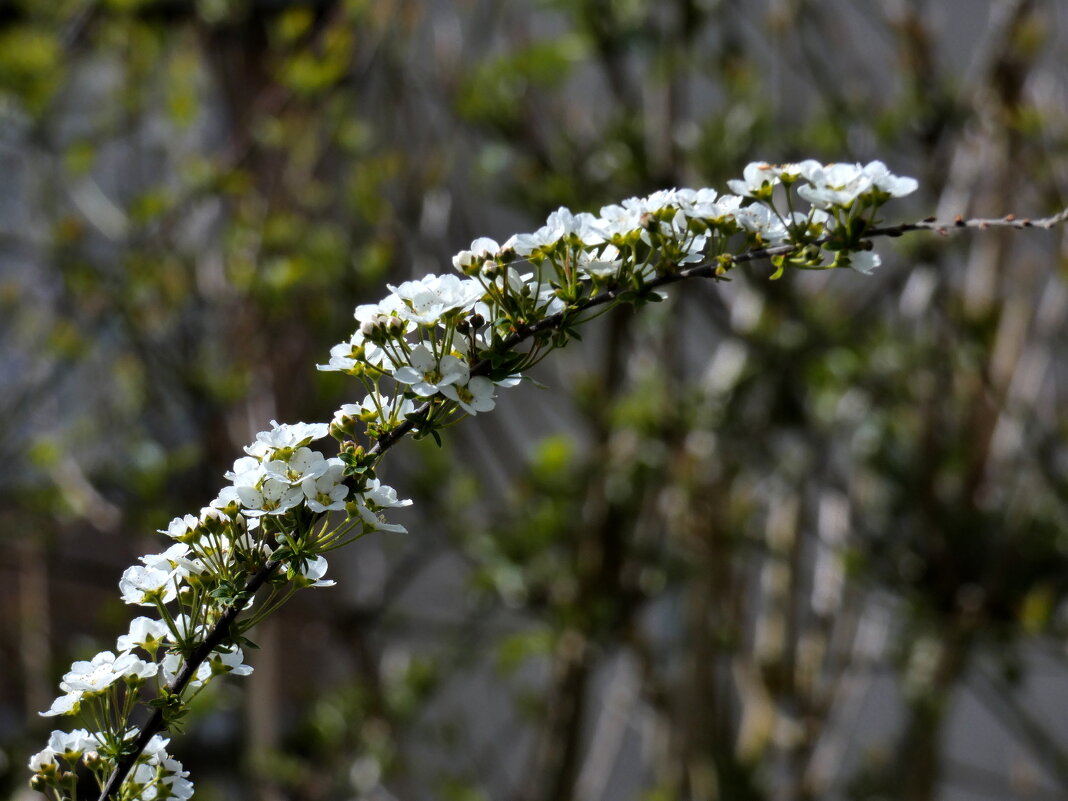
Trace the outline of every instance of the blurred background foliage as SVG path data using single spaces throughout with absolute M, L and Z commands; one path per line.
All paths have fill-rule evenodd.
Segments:
M 204 799 L 586 800 L 1062 799 L 1068 791 L 1068 630 L 1068 340 L 1064 234 L 991 231 L 947 238 L 918 235 L 877 243 L 885 264 L 876 275 L 799 273 L 768 283 L 769 268 L 749 265 L 729 284 L 676 286 L 665 304 L 606 317 L 534 375 L 540 383 L 504 393 L 497 410 L 452 430 L 443 450 L 412 442 L 391 455 L 386 479 L 417 500 L 404 537 L 387 535 L 332 560 L 339 587 L 305 594 L 259 632 L 253 677 L 215 689 L 176 748 Z M 354 383 L 313 369 L 351 329 L 353 306 L 381 298 L 386 283 L 448 270 L 449 257 L 476 236 L 531 230 L 560 203 L 582 211 L 667 186 L 721 186 L 750 160 L 880 160 L 922 181 L 919 195 L 886 211 L 895 218 L 1048 214 L 1068 205 L 1068 14 L 1055 0 L 454 0 L 0 0 L 0 755 L 0 794 L 23 798 L 26 760 L 52 728 L 40 718 L 67 663 L 112 645 L 132 614 L 114 590 L 122 568 L 160 542 L 151 532 L 212 498 L 239 449 L 271 421 L 323 420 L 358 393 Z

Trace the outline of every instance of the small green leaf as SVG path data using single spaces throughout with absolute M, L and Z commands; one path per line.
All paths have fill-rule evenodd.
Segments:
M 785 268 L 785 257 L 780 255 L 771 257 L 771 264 L 776 267 L 775 271 L 769 278 L 769 280 L 778 280 L 784 274 Z

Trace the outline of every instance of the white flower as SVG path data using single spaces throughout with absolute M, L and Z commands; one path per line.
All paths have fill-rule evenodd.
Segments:
M 401 300 L 397 314 L 401 318 L 425 326 L 436 325 L 452 312 L 472 307 L 481 298 L 485 291 L 481 284 L 475 279 L 463 279 L 451 274 L 441 276 L 429 275 L 419 280 L 407 281 L 396 287 L 388 285 L 394 296 Z
M 348 423 L 350 418 L 359 419 L 367 412 L 369 412 L 371 419 L 378 418 L 377 408 L 373 406 L 369 409 L 365 409 L 361 404 L 347 403 L 337 409 L 332 420 L 331 425 L 334 427 L 342 428 Z
M 237 486 L 237 492 L 242 504 L 245 508 L 244 514 L 253 517 L 265 515 L 282 515 L 299 504 L 304 496 L 299 486 L 292 486 L 286 481 L 282 481 L 268 476 L 262 479 L 258 486 Z
M 576 240 L 580 244 L 587 246 L 599 245 L 605 241 L 606 232 L 603 221 L 588 213 L 574 214 L 564 206 L 549 214 L 546 224 L 533 233 L 515 235 L 506 243 L 506 247 L 512 247 L 520 256 L 529 256 L 536 250 L 553 247 L 562 239 Z
M 328 561 L 321 555 L 317 555 L 312 559 L 308 560 L 305 564 L 305 569 L 299 573 L 302 578 L 298 583 L 301 587 L 330 587 L 337 583 L 333 580 L 326 580 L 322 578 L 325 574 L 328 567 Z
M 422 397 L 429 397 L 440 391 L 441 387 L 460 382 L 467 382 L 469 371 L 467 364 L 458 358 L 450 355 L 443 356 L 440 361 L 436 360 L 431 351 L 425 346 L 421 344 L 413 348 L 409 356 L 410 366 L 399 367 L 394 374 L 394 378 L 400 383 L 411 385 L 413 392 Z
M 274 449 L 295 449 L 327 436 L 329 432 L 329 426 L 325 423 L 312 423 L 280 424 L 272 420 L 272 431 L 259 432 L 256 436 L 256 443 L 246 447 L 245 452 L 253 456 L 261 456 L 257 444 L 262 444 Z
M 555 288 L 550 282 L 542 280 L 533 273 L 521 274 L 510 266 L 503 275 L 497 277 L 495 284 L 502 290 L 518 297 L 527 299 L 534 298 L 536 306 L 542 314 L 548 315 L 556 314 L 564 309 L 565 305 L 559 297 Z M 476 310 L 487 319 L 493 319 L 497 314 L 483 303 Z
M 726 182 L 732 192 L 740 196 L 758 198 L 766 195 L 768 190 L 780 182 L 778 171 L 771 165 L 766 162 L 752 162 L 743 169 L 743 180 L 731 179 Z
M 743 229 L 758 234 L 767 244 L 776 244 L 784 241 L 789 238 L 789 232 L 780 217 L 767 206 L 760 203 L 755 203 L 739 209 L 735 213 L 735 220 Z
M 319 371 L 352 372 L 363 362 L 375 366 L 381 366 L 388 360 L 388 353 L 382 346 L 368 340 L 361 328 L 357 328 L 348 341 L 336 344 L 330 349 L 330 362 L 316 366 Z M 357 308 L 357 319 L 363 324 L 369 320 L 360 320 L 361 315 L 372 318 L 382 315 L 378 305 L 369 307 L 362 306 Z M 410 323 L 396 318 L 402 329 L 396 333 L 396 337 L 403 337 Z M 373 310 L 373 317 L 367 314 L 362 314 L 361 310 L 366 308 Z
M 320 371 L 326 371 L 347 372 L 355 368 L 358 363 L 357 357 L 358 345 L 351 341 L 339 343 L 331 347 L 329 363 L 323 364 L 317 364 L 316 369 Z M 363 335 L 358 333 L 361 339 Z
M 235 527 L 240 530 L 244 525 L 244 519 L 239 515 L 229 515 L 223 512 L 219 509 L 211 506 L 201 507 L 198 519 L 201 525 L 207 527 L 211 530 L 215 531 L 228 526 Z
M 701 234 L 688 239 L 683 246 L 683 255 L 679 260 L 679 264 L 692 264 L 702 262 L 705 258 L 705 250 L 707 243 L 707 235 Z
M 821 169 L 823 165 L 819 162 L 813 159 L 809 159 L 798 163 L 791 163 L 771 166 L 772 171 L 782 180 L 791 183 L 807 173 Z
M 412 505 L 410 500 L 398 501 L 396 490 L 379 482 L 378 478 L 374 478 L 363 491 L 363 496 L 355 500 L 356 511 L 363 523 L 366 531 L 386 531 L 398 534 L 407 534 L 408 530 L 398 523 L 388 523 L 384 517 L 378 513 L 378 509 Z
M 891 173 L 883 162 L 877 160 L 869 163 L 863 167 L 863 171 L 872 181 L 876 189 L 893 197 L 902 197 L 915 191 L 918 187 L 918 183 L 914 178 L 897 176 Z
M 385 419 L 380 419 L 381 423 L 399 423 L 416 410 L 416 404 L 409 398 L 405 398 L 399 395 L 390 397 L 376 393 L 366 395 L 359 407 L 358 415 L 371 416 L 377 417 L 379 408 L 385 415 Z
M 583 250 L 579 252 L 577 263 L 581 275 L 598 278 L 608 278 L 616 275 L 622 264 L 619 250 L 613 245 L 608 245 L 598 251 Z
M 46 748 L 30 757 L 28 768 L 36 773 L 53 770 L 58 768 L 58 763 L 56 760 L 57 753 L 50 748 Z
M 232 532 L 230 536 L 220 542 L 218 548 L 215 552 L 223 559 L 229 561 L 236 551 L 246 555 L 264 553 L 266 549 L 266 543 L 259 541 L 244 528 L 244 518 L 242 518 L 242 526 Z M 252 517 L 248 522 L 248 530 L 254 530 L 259 524 L 259 518 Z M 197 560 L 197 564 L 201 564 L 203 560 Z
M 162 767 L 165 773 L 162 782 L 166 788 L 168 795 L 163 801 L 185 801 L 194 795 L 194 784 L 187 779 L 189 773 L 183 769 L 182 763 L 172 758 L 168 758 L 162 761 Z
M 240 507 L 240 499 L 235 486 L 227 486 L 222 488 L 216 498 L 211 501 L 209 506 L 219 510 L 225 514 L 228 509 Z
M 138 764 L 131 773 L 129 780 L 132 784 L 140 786 L 137 797 L 145 801 L 185 801 L 193 796 L 193 784 L 187 780 L 188 771 L 183 770 L 182 763 L 162 753 L 158 758 Z
M 849 255 L 850 267 L 861 274 L 870 275 L 881 263 L 880 257 L 875 253 L 871 251 L 858 251 Z
M 141 763 L 134 768 L 130 780 L 133 784 L 141 785 L 143 786 L 153 784 L 157 780 L 158 765 L 149 763 Z M 138 795 L 147 801 L 153 801 L 157 798 L 158 790 L 153 786 L 149 787 L 144 787 Z
M 671 220 L 660 224 L 660 234 L 666 238 L 674 240 L 683 253 L 682 257 L 678 259 L 678 264 L 687 264 L 699 262 L 704 259 L 704 251 L 707 241 L 707 236 L 703 234 L 692 235 L 688 228 L 688 219 L 681 209 L 676 211 Z
M 80 691 L 88 693 L 99 693 L 119 679 L 126 677 L 136 680 L 142 680 L 156 676 L 157 665 L 143 661 L 130 653 L 123 653 L 117 656 L 109 650 L 98 654 L 90 661 L 78 661 L 72 664 L 70 671 L 64 675 L 60 688 L 69 691 Z
M 361 496 L 355 500 L 356 511 L 368 530 L 376 530 L 399 533 L 406 533 L 406 529 L 403 525 L 387 523 L 377 510 L 388 508 L 398 508 L 412 505 L 411 499 L 398 500 L 396 491 L 393 487 L 382 484 L 380 480 L 376 478 L 367 483 Z
M 142 755 L 148 759 L 149 764 L 158 765 L 162 759 L 167 757 L 166 747 L 169 745 L 170 739 L 166 738 L 159 734 L 155 734 L 148 742 L 142 752 Z
M 517 234 L 506 242 L 521 256 L 529 256 L 536 250 L 543 248 L 550 248 L 556 245 L 562 234 L 560 230 L 544 226 L 532 233 Z
M 380 479 L 375 478 L 368 482 L 362 496 L 370 503 L 379 508 L 398 508 L 410 506 L 414 502 L 410 499 L 399 500 L 396 491 L 393 487 L 382 484 Z
M 202 640 L 207 634 L 207 627 L 205 623 L 201 622 L 195 626 L 191 626 L 189 616 L 183 613 L 173 617 L 174 631 L 168 627 L 165 637 L 168 642 L 176 642 L 175 631 L 181 639 L 186 641 L 193 640 Z
M 730 194 L 728 195 L 721 195 L 713 206 L 703 210 L 705 213 L 703 219 L 710 222 L 721 222 L 733 218 L 734 212 L 741 207 L 744 198 L 738 195 Z
M 494 258 L 501 250 L 501 246 L 494 240 L 484 236 L 473 241 L 469 250 L 461 251 L 452 257 L 452 264 L 459 272 L 467 274 L 469 269 L 481 266 L 487 259 Z
M 210 658 L 214 673 L 230 673 L 237 676 L 248 676 L 254 671 L 250 665 L 243 664 L 243 651 L 238 645 L 231 645 L 225 649 L 214 651 Z
M 205 571 L 205 566 L 197 560 L 188 558 L 191 549 L 188 545 L 178 542 L 162 553 L 142 556 L 140 560 L 147 568 L 171 572 L 174 577 L 183 578 L 191 574 L 199 574 Z
M 307 500 L 307 505 L 313 512 L 320 513 L 333 510 L 341 510 L 345 508 L 344 501 L 348 494 L 348 488 L 344 483 L 344 464 L 340 459 L 334 458 L 328 461 L 327 467 L 320 476 L 304 478 L 301 484 L 301 488 Z
M 158 667 L 155 663 L 142 660 L 132 653 L 123 653 L 116 658 L 112 669 L 126 679 L 132 679 L 137 683 L 155 677 L 158 671 Z
M 186 801 L 192 797 L 194 793 L 194 784 L 187 778 L 188 772 L 181 776 L 176 776 L 169 782 L 168 793 L 169 793 L 167 801 Z
M 126 569 L 119 583 L 123 601 L 129 604 L 152 606 L 158 603 L 168 603 L 177 597 L 177 589 L 173 570 L 166 570 L 155 567 L 144 567 L 135 565 Z
M 100 742 L 96 735 L 92 735 L 85 729 L 76 729 L 68 733 L 57 730 L 52 732 L 48 742 L 48 749 L 61 756 L 70 763 L 76 762 L 84 751 L 99 748 Z
M 848 207 L 859 197 L 867 192 L 873 185 L 873 178 L 858 164 L 833 164 L 825 166 L 802 164 L 802 175 L 810 184 L 798 186 L 797 194 L 819 209 L 828 209 L 834 207 Z
M 172 684 L 183 664 L 182 657 L 176 653 L 168 653 L 159 664 L 160 676 L 165 684 Z M 211 666 L 208 661 L 204 661 L 198 667 L 194 676 L 190 681 L 188 686 L 192 689 L 202 686 L 211 680 L 212 674 Z
M 550 214 L 547 220 L 547 227 L 559 227 L 564 232 L 564 236 L 574 240 L 586 247 L 603 244 L 606 240 L 604 234 L 602 221 L 590 213 L 584 212 L 573 214 L 566 208 L 562 207 L 556 211 Z
M 537 307 L 543 315 L 550 316 L 561 312 L 566 308 L 566 304 L 560 299 L 555 288 L 547 283 L 543 283 L 539 284 L 535 281 L 531 281 L 530 286 L 533 287 L 537 286 Z
M 356 511 L 364 524 L 366 531 L 382 531 L 396 533 L 407 533 L 407 529 L 403 525 L 397 524 L 391 524 L 385 521 L 384 517 L 370 508 L 361 500 L 357 499 L 355 502 Z
M 120 678 L 121 674 L 114 669 L 117 656 L 111 651 L 99 652 L 91 661 L 80 660 L 73 663 L 70 670 L 64 676 L 60 685 L 62 689 L 94 693 L 100 692 L 105 689 Z
M 623 202 L 623 205 L 610 205 L 600 208 L 601 224 L 603 229 L 608 237 L 625 237 L 641 227 L 641 216 L 644 212 L 635 197 Z
M 323 474 L 327 469 L 327 461 L 323 454 L 306 447 L 297 448 L 287 459 L 275 459 L 264 463 L 263 468 L 266 475 L 279 481 L 295 485 L 308 478 L 315 478 Z
M 185 538 L 189 538 L 196 532 L 200 522 L 198 518 L 188 514 L 182 517 L 177 517 L 173 519 L 165 530 L 158 530 L 159 533 L 163 533 L 174 539 L 179 540 Z
M 245 456 L 237 459 L 233 464 L 232 470 L 226 472 L 223 476 L 233 483 L 255 483 L 263 473 L 262 462 L 261 457 L 251 456 Z M 254 479 L 246 478 L 254 474 L 258 477 Z M 241 482 L 239 482 L 239 477 L 247 477 Z
M 116 644 L 119 651 L 130 651 L 135 647 L 140 647 L 153 654 L 162 641 L 169 633 L 169 628 L 163 620 L 153 620 L 147 617 L 141 616 L 131 621 L 128 634 L 119 636 Z
M 455 384 L 445 386 L 441 388 L 441 393 L 446 397 L 459 403 L 462 409 L 472 415 L 482 412 L 491 411 L 495 406 L 493 382 L 484 377 L 476 376 L 465 385 Z
M 718 196 L 716 190 L 709 188 L 695 190 L 687 188 L 676 190 L 675 199 L 678 207 L 687 217 L 699 219 L 714 218 L 722 214 L 720 204 L 716 202 Z
M 61 716 L 76 713 L 80 706 L 80 702 L 85 692 L 79 690 L 74 690 L 56 698 L 53 702 L 49 710 L 39 713 L 40 716 L 48 717 L 53 716 Z

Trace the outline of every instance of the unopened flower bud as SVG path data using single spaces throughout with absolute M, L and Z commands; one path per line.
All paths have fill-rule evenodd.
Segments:
M 231 522 L 230 517 L 224 514 L 221 510 L 211 507 L 201 508 L 200 519 L 201 524 L 209 533 L 216 534 L 220 532 Z
M 470 332 L 471 328 L 469 323 L 467 320 L 461 319 L 456 324 L 456 331 L 462 335 L 466 335 Z
M 485 320 L 483 316 L 478 313 L 473 313 L 470 318 L 470 323 L 472 327 L 476 330 L 480 328 L 485 324 Z
M 76 795 L 78 780 L 76 773 L 69 771 L 64 771 L 58 775 L 59 784 L 67 790 L 68 795 L 73 799 Z

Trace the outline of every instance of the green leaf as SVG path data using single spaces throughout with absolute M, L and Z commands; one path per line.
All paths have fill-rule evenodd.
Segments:
M 165 728 L 176 733 L 181 733 L 183 726 L 183 720 L 187 715 L 189 710 L 185 705 L 181 695 L 162 688 L 158 697 L 149 701 L 148 705 L 161 711 Z
M 772 265 L 776 267 L 775 271 L 769 278 L 769 280 L 778 280 L 784 274 L 785 268 L 785 256 L 772 256 L 771 261 Z

